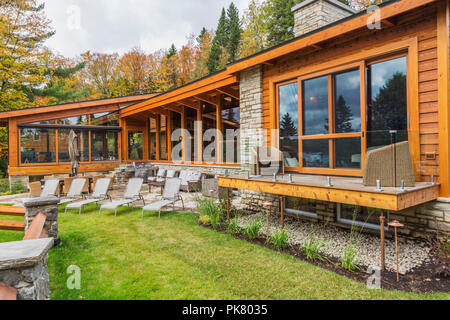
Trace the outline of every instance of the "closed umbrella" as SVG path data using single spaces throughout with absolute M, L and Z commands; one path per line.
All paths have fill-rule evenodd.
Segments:
M 78 142 L 77 136 L 74 130 L 70 130 L 69 137 L 69 146 L 68 144 L 69 150 L 69 155 L 71 162 L 71 166 L 72 176 L 76 176 L 78 172 L 79 163 L 79 159 Z

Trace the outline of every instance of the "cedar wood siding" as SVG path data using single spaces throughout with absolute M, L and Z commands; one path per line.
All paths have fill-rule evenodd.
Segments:
M 274 98 L 270 98 L 269 79 L 297 70 L 300 66 L 311 65 L 332 61 L 334 58 L 356 53 L 363 48 L 375 47 L 405 39 L 417 37 L 418 41 L 418 66 L 419 72 L 418 77 L 419 101 L 420 156 L 421 160 L 420 169 L 422 181 L 428 180 L 431 173 L 438 178 L 439 173 L 438 134 L 437 79 L 437 37 L 436 4 L 432 4 L 418 10 L 403 14 L 392 20 L 395 26 L 391 27 L 383 26 L 381 30 L 373 30 L 365 29 L 319 44 L 323 49 L 318 50 L 310 47 L 278 59 L 272 63 L 264 66 L 263 73 L 263 125 L 265 129 L 271 129 L 271 121 Z M 436 152 L 436 160 L 425 160 L 425 152 Z M 270 137 L 268 137 L 268 143 L 270 143 Z

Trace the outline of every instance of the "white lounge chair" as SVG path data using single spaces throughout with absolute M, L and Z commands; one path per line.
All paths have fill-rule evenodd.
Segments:
M 111 198 L 108 194 L 108 189 L 110 184 L 111 178 L 101 178 L 96 181 L 93 192 L 90 199 L 88 199 L 71 203 L 68 204 L 65 209 L 65 213 L 66 213 L 68 209 L 77 209 L 79 210 L 79 214 L 81 214 L 82 208 L 86 205 L 93 203 L 97 203 L 102 200 L 106 199 L 110 199 L 111 201 Z
M 102 210 L 108 209 L 111 210 L 115 210 L 115 216 L 117 216 L 117 208 L 124 205 L 128 205 L 134 202 L 141 200 L 145 207 L 145 203 L 144 199 L 140 193 L 142 186 L 143 182 L 143 178 L 133 178 L 128 181 L 126 190 L 122 199 L 113 201 L 110 203 L 102 204 L 99 210 L 99 216 Z
M 193 191 L 198 192 L 201 190 L 201 180 L 203 176 L 203 173 L 196 171 L 181 170 L 179 177 L 181 180 L 181 190 L 184 191 L 189 192 Z
M 86 183 L 86 179 L 82 178 L 82 179 L 78 178 L 73 180 L 67 193 L 67 198 L 63 199 L 61 199 L 59 204 L 63 204 L 71 202 L 78 200 L 82 197 L 82 193 L 84 186 Z
M 165 169 L 163 169 L 159 168 L 156 177 L 148 177 L 148 182 L 164 181 L 164 178 L 165 180 L 167 170 Z
M 41 193 L 39 197 L 44 197 L 55 196 L 60 183 L 61 182 L 57 179 L 47 179 L 49 180 L 45 180 L 44 186 Z M 22 198 L 17 200 L 19 203 L 14 206 L 22 206 L 25 202 L 30 200 L 30 198 Z
M 162 200 L 157 201 L 147 205 L 143 207 L 142 212 L 142 218 L 145 211 L 158 211 L 158 216 L 160 216 L 161 209 L 167 206 L 172 205 L 172 209 L 174 210 L 175 204 L 177 201 L 181 201 L 184 211 L 184 203 L 182 198 L 180 195 L 181 179 L 177 178 L 168 178 L 165 183 L 164 190 L 162 196 Z

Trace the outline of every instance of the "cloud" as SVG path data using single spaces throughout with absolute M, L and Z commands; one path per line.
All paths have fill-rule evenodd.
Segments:
M 55 51 L 69 57 L 73 57 L 88 50 L 109 53 L 115 52 L 122 53 L 129 51 L 132 47 L 140 47 L 148 52 L 152 52 L 162 48 L 168 48 L 173 43 L 178 47 L 186 43 L 187 38 L 191 33 L 198 34 L 202 27 L 215 30 L 221 11 L 221 7 L 229 7 L 230 0 L 172 0 L 166 1 L 154 0 L 45 0 L 46 15 L 52 22 L 52 26 L 56 31 L 56 35 L 47 41 L 46 45 Z M 242 15 L 250 0 L 234 0 Z

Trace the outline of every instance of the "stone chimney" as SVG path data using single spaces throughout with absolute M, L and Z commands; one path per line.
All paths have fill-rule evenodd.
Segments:
M 347 17 L 353 14 L 357 13 L 357 11 L 349 6 L 337 0 L 305 0 L 292 8 L 292 12 L 294 13 L 294 18 L 295 24 L 294 31 L 295 37 L 297 37 L 327 25 Z

